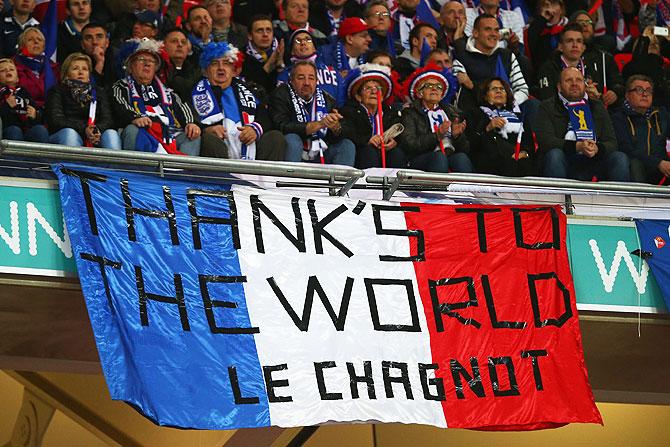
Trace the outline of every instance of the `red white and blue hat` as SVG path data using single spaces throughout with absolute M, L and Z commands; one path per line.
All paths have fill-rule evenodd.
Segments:
M 381 85 L 383 97 L 382 99 L 385 100 L 391 95 L 393 88 L 393 83 L 391 77 L 391 71 L 388 67 L 377 64 L 369 63 L 365 63 L 350 71 L 345 81 L 346 88 L 348 97 L 352 97 L 366 81 L 375 80 Z
M 407 79 L 403 85 L 403 93 L 407 95 L 412 101 L 418 99 L 419 88 L 425 80 L 430 79 L 439 82 L 443 87 L 441 100 L 448 96 L 455 94 L 458 84 L 456 78 L 448 69 L 444 69 L 436 64 L 430 63 L 423 67 L 421 67 L 414 71 Z

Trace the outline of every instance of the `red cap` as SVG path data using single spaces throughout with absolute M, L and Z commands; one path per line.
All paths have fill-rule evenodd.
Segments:
M 346 36 L 368 30 L 371 28 L 362 18 L 354 17 L 344 19 L 340 24 L 338 33 L 338 37 L 342 38 Z

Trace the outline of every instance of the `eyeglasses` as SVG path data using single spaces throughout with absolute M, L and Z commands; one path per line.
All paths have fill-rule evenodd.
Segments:
M 442 84 L 438 83 L 424 83 L 421 88 L 422 89 L 435 89 L 439 91 L 440 91 L 444 90 L 444 86 Z
M 297 38 L 296 37 L 295 42 L 300 45 L 303 44 L 309 44 L 313 42 L 314 41 L 310 38 L 308 37 L 303 39 Z
M 499 92 L 504 92 L 506 91 L 504 87 L 493 86 L 488 88 L 488 91 Z
M 577 20 L 576 23 L 582 26 L 587 25 L 592 25 L 593 23 L 594 22 L 590 19 L 584 19 L 582 20 Z
M 640 95 L 644 95 L 644 94 L 648 95 L 652 95 L 653 93 L 653 88 L 645 88 L 647 89 L 637 86 L 639 87 L 632 88 L 627 91 L 630 92 L 634 92 Z
M 154 65 L 157 63 L 155 59 L 153 58 L 151 58 L 143 57 L 142 56 L 137 58 L 134 60 L 142 64 L 149 65 Z
M 366 86 L 362 88 L 362 90 L 368 92 L 372 92 L 374 93 L 378 91 L 382 91 L 382 88 L 378 86 Z
M 376 12 L 369 15 L 372 16 L 379 18 L 390 18 L 391 14 L 388 12 Z

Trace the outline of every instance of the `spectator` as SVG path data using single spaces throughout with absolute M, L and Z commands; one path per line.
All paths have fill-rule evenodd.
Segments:
M 45 38 L 41 31 L 37 28 L 28 28 L 19 36 L 18 43 L 19 52 L 14 57 L 15 62 L 19 77 L 19 85 L 25 88 L 36 105 L 42 108 L 44 105 L 47 91 L 58 82 L 58 65 L 48 60 L 45 55 Z
M 437 45 L 438 32 L 430 24 L 420 23 L 411 30 L 409 39 L 410 45 L 410 49 L 404 51 L 401 55 L 396 58 L 394 68 L 399 73 L 401 82 L 413 72 L 422 65 L 421 57 L 423 50 L 423 42 L 425 41 L 431 51 L 435 49 Z
M 207 44 L 201 56 L 200 64 L 205 74 L 193 90 L 192 101 L 202 123 L 205 127 L 202 142 L 202 155 L 223 158 L 255 160 L 284 160 L 285 142 L 282 134 L 272 128 L 272 123 L 266 109 L 246 86 L 243 82 L 234 76 L 235 66 L 239 67 L 244 56 L 238 49 L 224 42 Z
M 93 66 L 92 76 L 96 85 L 107 88 L 111 86 L 116 81 L 116 77 L 114 64 L 115 58 L 114 51 L 110 46 L 109 33 L 106 27 L 102 24 L 90 23 L 81 30 L 82 38 L 81 45 L 83 52 L 91 58 Z
M 150 27 L 155 29 L 155 39 L 161 37 L 173 27 L 173 22 L 163 17 L 161 11 L 163 5 L 161 0 L 136 0 L 136 4 L 137 8 L 130 12 L 124 13 L 117 21 L 113 29 L 112 41 L 117 48 L 128 39 L 133 38 L 149 37 L 154 31 L 150 30 Z M 179 3 L 175 1 L 170 3 Z M 174 8 L 167 8 L 171 10 Z
M 180 153 L 190 155 L 198 155 L 200 148 L 200 130 L 188 105 L 183 102 L 180 97 L 162 83 L 156 76 L 161 63 L 161 58 L 159 54 L 160 46 L 158 42 L 147 39 L 137 41 L 136 49 L 126 60 L 127 77 L 116 82 L 113 86 L 113 110 L 119 127 L 124 127 L 121 135 L 124 149 L 154 152 Z
M 666 107 L 670 106 L 670 78 L 668 75 L 668 71 L 664 66 L 664 57 L 670 56 L 670 37 L 655 36 L 653 26 L 648 26 L 634 44 L 631 61 L 624 66 L 622 73 L 624 79 L 628 79 L 630 76 L 638 74 L 647 76 L 652 79 L 654 86 L 654 94 L 653 96 L 654 104 L 661 105 Z
M 243 78 L 248 82 L 252 82 L 260 86 L 268 93 L 276 86 L 278 72 L 285 68 L 284 61 L 284 53 L 285 41 L 278 42 L 274 36 L 271 18 L 265 15 L 256 15 L 251 20 L 249 26 L 249 40 L 246 49 L 246 56 L 243 64 L 242 73 Z
M 326 44 L 328 40 L 326 35 L 321 31 L 310 26 L 308 21 L 309 15 L 309 5 L 308 0 L 282 0 L 281 5 L 285 15 L 285 19 L 275 21 L 274 26 L 274 32 L 275 36 L 279 41 L 283 40 L 288 41 L 293 33 L 299 29 L 305 29 L 309 31 L 316 47 Z
M 552 51 L 556 49 L 559 43 L 560 33 L 568 22 L 565 12 L 565 5 L 563 0 L 542 0 L 537 3 L 537 11 L 528 29 L 528 40 L 527 44 L 532 62 L 535 69 L 539 68 L 541 64 Z
M 397 9 L 390 14 L 393 21 L 391 31 L 392 37 L 396 46 L 400 49 L 410 50 L 410 32 L 414 27 L 420 23 L 436 24 L 436 20 L 428 7 L 423 10 L 419 10 L 419 3 L 425 0 L 397 0 Z
M 12 57 L 17 53 L 19 36 L 29 27 L 39 27 L 40 23 L 32 15 L 35 8 L 35 0 L 9 0 L 12 7 L 11 11 L 3 16 L 0 25 L 0 34 L 2 37 L 2 43 L 0 49 L 0 57 Z
M 391 30 L 391 14 L 388 5 L 385 0 L 372 0 L 367 3 L 364 13 L 364 17 L 370 28 L 371 43 L 368 47 L 372 50 L 378 50 L 385 51 L 393 57 L 404 50 L 400 45 L 395 45 Z
M 509 176 L 524 176 L 533 174 L 533 161 L 534 147 L 532 134 L 524 131 L 520 110 L 515 106 L 512 92 L 508 84 L 502 78 L 493 78 L 484 82 L 479 90 L 479 108 L 474 110 L 468 122 L 467 131 L 468 140 L 472 149 L 471 155 L 477 172 Z
M 42 143 L 48 142 L 49 134 L 46 128 L 42 123 L 42 109 L 34 103 L 28 91 L 19 85 L 19 77 L 14 61 L 8 58 L 2 58 L 0 62 L 0 117 L 4 125 L 3 132 L 3 138 L 11 140 L 28 141 Z
M 49 139 L 50 143 L 60 144 L 70 146 L 80 146 L 99 147 L 113 149 L 121 149 L 121 141 L 117 132 L 114 128 L 114 120 L 108 99 L 104 91 L 96 87 L 91 81 L 92 62 L 89 57 L 81 53 L 73 53 L 65 59 L 61 68 L 61 83 L 49 90 L 45 110 L 46 121 L 52 134 Z
M 516 54 L 523 53 L 523 30 L 525 26 L 525 21 L 521 12 L 517 10 L 506 10 L 500 8 L 500 0 L 480 0 L 478 8 L 466 8 L 466 17 L 467 21 L 465 29 L 465 35 L 472 36 L 475 19 L 479 16 L 486 14 L 490 15 L 498 21 L 500 29 L 506 31 L 501 37 L 500 43 L 502 47 L 511 49 Z
M 346 83 L 349 101 L 342 110 L 343 121 L 342 126 L 342 135 L 352 141 L 356 146 L 356 167 L 363 169 L 382 166 L 381 151 L 385 151 L 386 168 L 402 168 L 406 166 L 405 156 L 394 137 L 382 145 L 385 132 L 395 124 L 400 122 L 400 113 L 383 104 L 380 111 L 379 106 L 391 96 L 393 83 L 390 76 L 391 71 L 388 67 L 367 63 L 354 70 L 350 73 Z M 380 115 L 382 123 L 380 127 Z
M 410 167 L 432 172 L 475 172 L 468 155 L 470 150 L 467 138 L 464 133 L 467 124 L 458 109 L 450 105 L 443 105 L 442 101 L 453 87 L 441 69 L 434 65 L 428 65 L 415 71 L 404 83 L 404 88 L 412 102 L 411 106 L 403 110 L 401 121 L 405 128 L 400 137 L 399 143 L 407 153 Z
M 60 64 L 70 54 L 81 51 L 81 42 L 82 38 L 81 33 L 82 29 L 90 22 L 91 12 L 91 4 L 90 0 L 67 0 L 66 3 L 68 18 L 59 24 L 57 37 L 58 41 L 58 47 L 57 56 Z
M 312 35 L 306 30 L 296 30 L 290 37 L 289 44 L 291 51 L 290 61 L 292 65 L 300 61 L 309 61 L 316 65 L 317 71 L 317 83 L 319 88 L 334 99 L 337 105 L 343 104 L 346 98 L 346 93 L 344 93 L 344 86 L 343 79 L 336 69 L 321 62 L 317 56 Z M 278 74 L 277 80 L 278 84 L 289 82 L 290 71 L 290 67 Z
M 202 6 L 197 5 L 192 7 L 188 10 L 187 21 L 185 27 L 188 31 L 188 37 L 192 45 L 193 51 L 198 58 L 203 47 L 214 40 L 214 37 L 212 33 L 212 19 L 207 9 Z
M 201 77 L 202 73 L 199 63 L 193 54 L 191 54 L 191 44 L 183 30 L 176 29 L 169 32 L 166 36 L 163 43 L 166 57 L 164 71 L 165 79 L 165 83 L 178 94 L 180 98 L 190 99 L 193 88 Z
M 438 41 L 444 41 L 444 48 L 448 49 L 451 57 L 453 57 L 455 50 L 454 45 L 456 41 L 466 38 L 465 31 L 465 27 L 467 22 L 465 8 L 461 2 L 455 0 L 445 2 L 440 9 L 440 18 L 442 22 L 441 34 Z
M 356 67 L 365 62 L 365 53 L 368 51 L 371 38 L 368 32 L 369 26 L 363 19 L 356 17 L 352 17 L 344 20 L 339 28 L 338 39 L 333 43 L 323 46 L 317 50 L 320 60 L 327 65 L 332 66 L 339 71 L 342 78 L 346 77 L 348 71 Z
M 625 153 L 618 151 L 615 133 L 609 116 L 601 101 L 589 99 L 586 95 L 586 86 L 582 72 L 574 67 L 567 67 L 561 71 L 555 96 L 542 102 L 537 118 L 536 133 L 540 158 L 537 163 L 545 177 L 570 178 L 589 181 L 593 179 L 616 181 L 628 181 L 630 177 L 629 172 L 629 160 Z
M 242 49 L 246 47 L 248 38 L 248 32 L 246 26 L 242 25 L 231 20 L 232 12 L 231 0 L 206 0 L 205 5 L 212 19 L 212 31 L 213 37 L 216 42 L 226 41 L 237 48 Z
M 459 105 L 468 111 L 476 106 L 476 96 L 474 90 L 475 84 L 480 83 L 487 79 L 494 77 L 500 77 L 510 84 L 516 103 L 521 106 L 529 98 L 528 86 L 516 57 L 510 50 L 498 47 L 499 35 L 499 27 L 497 18 L 488 14 L 483 14 L 476 19 L 473 26 L 472 34 L 464 48 L 457 48 L 456 57 L 453 63 L 453 70 L 463 88 Z
M 160 15 L 153 11 L 149 10 L 145 10 L 135 14 L 135 19 L 130 38 L 135 39 L 140 39 L 144 38 L 153 39 L 157 39 L 159 32 Z
M 317 72 L 315 64 L 308 61 L 301 61 L 294 64 L 290 74 L 290 83 L 280 85 L 274 92 L 270 104 L 271 115 L 280 131 L 284 134 L 286 141 L 286 161 L 305 161 L 354 166 L 356 147 L 350 140 L 341 137 L 341 116 L 334 107 L 334 100 L 317 86 Z
M 453 64 L 448 50 L 437 48 L 429 52 L 426 63 L 432 63 L 439 66 L 443 69 L 447 69 L 451 70 Z
M 314 2 L 310 8 L 309 21 L 312 26 L 317 29 L 330 38 L 334 38 L 338 35 L 339 27 L 343 20 L 349 17 L 357 17 L 361 15 L 361 9 L 358 3 L 354 0 L 325 0 L 322 2 Z
M 630 157 L 631 175 L 632 181 L 656 184 L 667 182 L 670 175 L 670 158 L 667 152 L 670 135 L 670 115 L 665 108 L 653 106 L 654 84 L 650 77 L 640 75 L 634 75 L 627 79 L 624 106 L 614 114 L 612 119 L 617 138 L 619 150 L 624 152 Z
M 563 68 L 570 66 L 578 68 L 587 80 L 586 91 L 590 99 L 601 99 L 606 106 L 616 105 L 618 99 L 623 96 L 623 84 L 621 76 L 616 65 L 613 60 L 610 66 L 605 58 L 606 69 L 603 69 L 603 53 L 599 51 L 592 53 L 588 60 L 585 56 L 585 48 L 583 36 L 580 25 L 574 24 L 569 24 L 562 31 L 560 35 L 560 42 L 556 53 L 542 65 L 538 73 L 538 81 L 539 87 L 535 95 L 541 99 L 546 99 L 554 95 L 554 87 Z

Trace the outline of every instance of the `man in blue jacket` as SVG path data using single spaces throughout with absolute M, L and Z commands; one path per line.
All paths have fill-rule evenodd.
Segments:
M 633 75 L 626 81 L 624 106 L 613 115 L 613 122 L 616 133 L 619 149 L 631 158 L 631 181 L 659 184 L 669 183 L 668 178 L 670 174 L 670 158 L 667 151 L 670 147 L 670 115 L 665 108 L 652 105 L 654 84 L 651 78 L 643 75 Z

